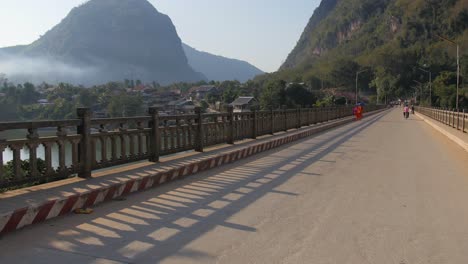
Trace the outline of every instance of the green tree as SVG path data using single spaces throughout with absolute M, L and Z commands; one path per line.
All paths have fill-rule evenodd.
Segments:
M 333 78 L 335 83 L 337 87 L 343 87 L 350 88 L 354 87 L 355 82 L 356 72 L 360 69 L 360 65 L 354 61 L 353 60 L 345 59 L 340 59 L 335 62 L 333 68 L 334 68 L 331 73 L 331 77 Z
M 275 109 L 280 108 L 283 103 L 285 102 L 284 100 L 284 96 L 282 98 L 282 94 L 284 95 L 284 92 L 286 84 L 283 80 L 273 80 L 266 82 L 261 92 L 260 97 L 260 105 L 262 109 Z
M 79 92 L 79 104 L 84 107 L 91 107 L 98 102 L 98 95 L 94 94 L 90 89 L 85 89 L 87 88 L 83 89 Z
M 452 72 L 444 71 L 434 80 L 433 85 L 433 93 L 436 101 L 435 104 L 441 107 L 445 107 L 454 108 L 456 104 L 456 73 Z
M 128 117 L 142 115 L 144 112 L 143 105 L 143 101 L 141 96 L 130 96 L 124 94 L 117 96 L 113 96 L 110 100 L 108 107 L 107 107 L 109 115 L 112 117 Z
M 295 107 L 299 106 L 304 107 L 310 105 L 308 106 L 315 104 L 316 100 L 317 100 L 311 92 L 306 89 L 303 85 L 299 84 L 295 83 L 297 84 L 292 84 L 286 88 L 284 94 L 287 100 L 287 101 L 286 105 L 291 108 L 291 107 Z

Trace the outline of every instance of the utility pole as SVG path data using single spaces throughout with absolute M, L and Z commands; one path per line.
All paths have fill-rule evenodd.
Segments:
M 358 82 L 359 74 L 365 72 L 369 70 L 367 69 L 365 70 L 363 70 L 356 72 L 356 82 L 355 99 L 357 105 L 358 102 Z
M 413 81 L 418 84 L 419 84 L 420 90 L 420 103 L 422 102 L 423 92 L 423 88 L 422 90 L 423 84 L 421 82 L 414 80 Z M 417 101 L 417 97 L 416 95 L 416 99 Z
M 429 105 L 431 108 L 432 104 L 432 73 L 430 71 L 423 69 L 419 67 L 418 68 L 418 69 L 429 74 Z

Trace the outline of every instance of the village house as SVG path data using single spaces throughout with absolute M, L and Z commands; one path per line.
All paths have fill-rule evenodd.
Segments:
M 259 102 L 256 98 L 252 97 L 240 97 L 238 98 L 230 104 L 234 108 L 234 112 L 248 112 L 255 108 L 259 106 Z
M 189 95 L 192 99 L 197 100 L 201 100 L 205 98 L 209 93 L 219 93 L 219 89 L 216 86 L 212 85 L 201 85 L 203 86 L 192 87 L 189 91 Z
M 164 109 L 167 112 L 173 114 L 177 114 L 194 113 L 195 107 L 194 101 L 185 99 L 181 99 L 179 100 L 170 102 Z

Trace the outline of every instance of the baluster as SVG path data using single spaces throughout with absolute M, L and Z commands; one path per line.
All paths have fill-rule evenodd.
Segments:
M 72 150 L 72 167 L 73 171 L 78 172 L 79 168 L 80 168 L 79 157 L 79 147 L 80 139 L 73 139 L 75 140 L 71 140 Z
M 47 176 L 51 176 L 54 172 L 52 165 L 52 148 L 53 142 L 44 142 L 43 145 L 44 145 L 45 153 L 45 162 L 46 166 L 45 175 Z
M 164 147 L 164 150 L 167 152 L 169 150 L 169 146 L 168 133 L 167 128 L 168 127 L 164 126 L 163 135 L 164 145 L 163 143 Z
M 7 146 L 6 145 L 6 140 L 0 138 L 0 182 L 2 182 L 4 177 L 5 171 L 4 169 L 4 165 L 3 154 Z
M 111 149 L 112 161 L 115 162 L 118 160 L 117 147 L 117 135 L 113 135 L 112 137 L 111 135 Z
M 135 136 L 137 135 L 133 134 L 128 134 L 129 142 L 130 146 L 129 144 L 130 151 L 129 149 L 130 153 L 129 153 L 130 158 L 134 158 L 136 157 L 135 152 L 135 148 L 137 147 L 135 143 Z
M 119 137 L 120 139 L 121 149 L 121 153 L 120 160 L 127 160 L 128 156 L 127 151 L 127 145 L 126 136 L 125 134 L 121 134 Z M 119 131 L 122 133 L 126 132 L 127 130 L 124 123 L 120 123 L 119 126 Z
M 463 125 L 462 132 L 465 132 L 466 120 L 466 113 L 464 108 L 463 111 Z
M 234 118 L 233 107 L 234 106 L 230 105 L 228 107 L 228 123 L 227 144 L 234 144 Z
M 148 111 L 148 112 L 151 117 L 150 121 L 147 125 L 151 128 L 151 132 L 149 133 L 149 137 L 147 137 L 147 152 L 149 155 L 149 161 L 154 162 L 158 162 L 159 160 L 160 153 L 161 149 L 161 134 L 159 116 L 159 109 L 156 107 L 150 107 Z
M 257 138 L 258 130 L 258 113 L 257 108 L 254 108 L 252 111 L 252 139 L 256 139 Z
M 187 128 L 187 124 L 185 124 L 181 126 L 182 140 L 182 148 L 185 149 L 187 148 L 187 143 L 188 139 L 187 138 L 188 135 L 187 130 L 188 132 Z
M 96 152 L 97 146 L 97 142 L 98 138 L 92 137 L 91 140 L 91 159 L 92 165 L 93 167 L 97 166 L 98 163 L 97 158 Z
M 77 132 L 81 137 L 79 148 L 79 159 L 81 167 L 79 171 L 79 177 L 83 178 L 87 178 L 91 177 L 92 163 L 91 156 L 91 152 L 96 150 L 91 150 L 91 119 L 92 113 L 89 108 L 77 108 L 77 115 L 81 120 L 81 124 L 77 128 Z
M 176 117 L 176 129 L 175 127 L 176 135 L 176 139 L 177 149 L 181 149 L 181 140 L 180 136 L 181 138 L 180 131 L 181 133 L 180 128 L 180 118 L 178 117 Z
M 58 128 L 57 126 L 57 130 L 56 134 L 58 138 L 57 142 L 58 150 L 59 162 L 59 166 L 58 170 L 61 174 L 63 176 L 65 175 L 67 170 L 65 156 L 66 158 L 66 142 L 67 130 L 63 127 L 59 126 Z
M 296 128 L 299 129 L 302 127 L 302 109 L 299 107 L 297 110 L 297 124 Z
M 57 143 L 58 149 L 59 162 L 59 166 L 58 171 L 59 171 L 61 175 L 64 175 L 66 173 L 67 169 L 65 160 L 66 152 L 66 144 L 64 139 L 60 139 L 55 143 Z
M 199 152 L 203 152 L 204 150 L 204 144 L 203 139 L 204 137 L 203 120 L 201 109 L 200 107 L 196 107 L 195 110 L 195 112 L 197 116 L 197 125 L 196 142 L 196 146 L 195 151 Z
M 177 148 L 176 143 L 176 131 L 175 127 L 171 126 L 173 127 L 169 127 L 170 141 L 171 150 L 176 151 Z
M 37 150 L 38 144 L 37 140 L 39 139 L 39 136 L 37 132 L 37 129 L 28 129 L 28 133 L 27 138 L 29 141 L 27 145 L 29 149 L 29 161 L 30 177 L 34 178 L 39 176 L 37 160 Z
M 242 136 L 242 120 L 240 115 L 235 115 L 234 117 L 235 123 L 234 121 L 235 132 L 234 141 L 240 140 Z
M 204 132 L 205 130 L 204 136 L 204 140 L 203 138 L 205 145 L 210 145 L 211 143 L 210 138 L 213 134 L 212 129 L 213 129 L 213 125 L 209 123 L 208 123 L 204 125 L 206 126 L 205 127 Z
M 193 140 L 193 121 L 192 119 L 188 119 L 187 121 L 188 125 L 188 135 L 187 133 L 188 137 L 187 138 L 189 143 L 189 147 L 192 148 L 193 148 L 194 145 Z
M 121 135 L 119 136 L 121 148 L 121 153 L 120 160 L 126 160 L 127 158 L 127 150 L 126 137 L 125 135 Z
M 12 149 L 13 155 L 13 168 L 14 176 L 16 179 L 20 179 L 24 177 L 23 172 L 21 168 L 22 161 L 21 160 L 21 150 L 23 147 L 23 145 L 15 144 L 10 145 L 10 147 Z
M 213 118 L 212 130 L 209 138 L 207 139 L 211 139 L 210 141 L 211 145 L 217 144 L 217 142 L 219 142 L 220 133 L 219 132 L 218 122 L 218 118 L 219 117 L 215 116 Z
M 143 141 L 144 131 L 144 127 L 142 122 L 137 122 L 137 129 L 139 130 L 138 137 L 138 155 L 139 157 L 144 156 L 144 146 Z
M 283 106 L 282 117 L 284 119 L 283 121 L 284 129 L 282 130 L 287 131 L 288 129 L 288 124 L 287 111 L 285 106 Z
M 107 158 L 107 136 L 105 136 L 108 132 L 108 131 L 105 126 L 105 124 L 100 124 L 99 132 L 101 135 L 103 134 L 105 135 L 101 136 L 100 135 L 99 140 L 101 143 L 101 159 L 100 163 L 103 164 L 107 163 L 108 159 Z
M 455 128 L 455 109 L 453 109 L 452 112 L 452 127 Z
M 275 128 L 275 112 L 272 108 L 270 111 L 270 129 L 271 127 L 270 134 L 273 135 L 274 135 L 275 131 L 276 131 Z
M 99 139 L 101 143 L 101 164 L 105 164 L 108 163 L 107 143 L 108 142 L 107 139 L 109 137 L 105 136 L 100 136 Z

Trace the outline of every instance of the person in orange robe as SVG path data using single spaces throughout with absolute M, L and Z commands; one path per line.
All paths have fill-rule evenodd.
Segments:
M 356 121 L 359 120 L 358 111 L 358 106 L 355 106 L 353 109 L 353 115 L 355 115 L 355 119 Z

